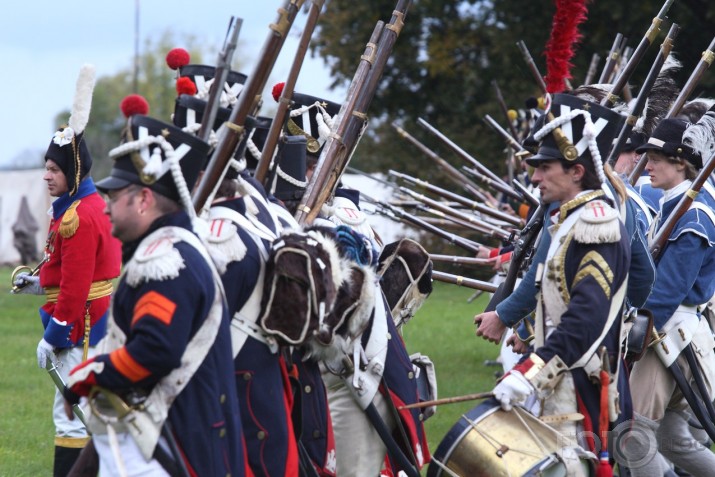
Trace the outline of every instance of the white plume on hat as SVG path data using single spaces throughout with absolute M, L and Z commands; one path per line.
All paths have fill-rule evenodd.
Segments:
M 711 106 L 711 108 L 699 119 L 697 123 L 689 125 L 683 134 L 682 143 L 692 148 L 696 154 L 699 154 L 704 165 L 710 160 L 715 152 L 715 106 Z
M 95 84 L 95 67 L 90 64 L 86 64 L 81 67 L 77 82 L 71 114 L 67 125 L 78 135 L 83 132 L 88 122 L 91 107 L 93 91 Z

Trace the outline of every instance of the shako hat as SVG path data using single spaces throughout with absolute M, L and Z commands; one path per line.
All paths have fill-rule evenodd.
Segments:
M 120 189 L 135 184 L 150 188 L 158 193 L 183 204 L 184 208 L 191 208 L 190 192 L 206 162 L 209 149 L 209 145 L 194 135 L 186 132 L 170 124 L 139 114 L 129 115 L 127 124 L 124 130 L 121 144 L 109 152 L 109 157 L 115 160 L 109 176 L 95 184 L 99 190 L 104 191 Z
M 549 160 L 563 160 L 569 162 L 578 161 L 584 163 L 592 162 L 595 154 L 602 163 L 607 159 L 614 139 L 620 131 L 624 120 L 623 116 L 612 110 L 590 101 L 568 94 L 556 94 L 553 98 L 550 111 L 551 115 L 547 114 L 544 119 L 545 124 L 534 134 L 534 138 L 541 141 L 537 154 L 525 160 L 529 165 L 536 166 L 540 161 Z
M 45 161 L 50 160 L 54 161 L 62 171 L 66 178 L 70 196 L 74 195 L 77 191 L 81 180 L 89 173 L 92 165 L 92 159 L 85 140 L 84 131 L 88 122 L 95 80 L 95 66 L 87 64 L 81 67 L 77 81 L 71 114 L 67 125 L 61 126 L 55 133 L 45 154 Z
M 283 201 L 299 201 L 303 196 L 307 187 L 306 172 L 306 148 L 307 140 L 305 136 L 300 135 L 298 136 L 283 136 L 275 159 L 274 160 L 275 164 L 268 179 L 268 192 Z
M 296 136 L 301 135 L 305 136 L 307 141 L 307 151 L 309 155 L 319 156 L 333 126 L 335 120 L 341 108 L 340 104 L 314 96 L 293 92 L 290 105 L 289 118 L 285 126 L 288 135 Z M 277 83 L 272 90 L 272 97 L 279 102 L 285 83 Z

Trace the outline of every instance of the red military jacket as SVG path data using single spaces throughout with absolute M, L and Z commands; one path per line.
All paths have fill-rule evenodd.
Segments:
M 45 248 L 46 261 L 40 270 L 40 283 L 48 295 L 48 302 L 39 309 L 45 330 L 44 339 L 52 345 L 61 348 L 76 346 L 82 343 L 85 330 L 85 316 L 89 312 L 91 328 L 89 344 L 94 345 L 102 338 L 106 329 L 106 316 L 111 297 L 107 295 L 91 300 L 90 292 L 95 295 L 98 289 L 106 290 L 107 282 L 119 276 L 121 264 L 121 243 L 111 235 L 111 224 L 108 217 L 104 212 L 105 202 L 97 192 L 91 177 L 81 182 L 77 193 L 71 198 L 67 192 L 52 203 L 52 216 Z

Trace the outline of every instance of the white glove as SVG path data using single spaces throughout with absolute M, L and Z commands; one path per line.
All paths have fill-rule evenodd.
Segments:
M 501 406 L 504 411 L 510 411 L 514 404 L 522 402 L 535 391 L 534 387 L 529 382 L 519 371 L 512 370 L 497 384 L 493 390 L 494 397 L 501 403 Z
M 41 369 L 45 369 L 47 364 L 48 359 L 52 361 L 54 354 L 54 347 L 43 338 L 38 344 L 37 351 L 37 359 L 38 365 Z
M 27 272 L 22 272 L 17 275 L 13 283 L 15 287 L 23 287 L 14 293 L 19 294 L 28 294 L 41 295 L 45 294 L 45 290 L 40 286 L 40 280 L 39 276 L 34 276 Z

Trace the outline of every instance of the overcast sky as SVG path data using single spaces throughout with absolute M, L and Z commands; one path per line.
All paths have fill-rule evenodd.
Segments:
M 138 3 L 140 48 L 146 38 L 156 39 L 168 29 L 178 38 L 183 34 L 192 34 L 217 51 L 223 43 L 229 19 L 232 15 L 243 19 L 239 48 L 233 57 L 245 53 L 249 59 L 244 73 L 249 74 L 269 32 L 268 25 L 276 20 L 278 8 L 283 5 L 283 0 L 70 0 L 63 2 L 47 0 L 21 0 L 8 3 L 0 16 L 0 58 L 6 68 L 1 80 L 3 95 L 0 128 L 5 138 L 0 154 L 0 165 L 31 149 L 45 150 L 54 132 L 53 118 L 59 111 L 70 109 L 78 73 L 82 64 L 89 63 L 96 65 L 97 77 L 113 74 L 132 65 L 135 45 L 135 16 Z M 308 52 L 295 90 L 341 103 L 344 93 L 327 90 L 330 80 L 321 59 L 311 57 Z M 298 16 L 285 43 L 264 93 L 269 94 L 272 83 L 284 80 L 288 73 L 307 14 L 303 10 Z M 216 58 L 204 58 L 209 63 Z

